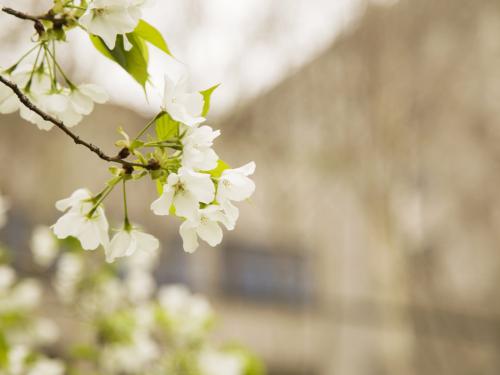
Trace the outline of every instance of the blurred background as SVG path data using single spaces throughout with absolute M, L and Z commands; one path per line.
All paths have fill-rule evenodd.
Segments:
M 132 218 L 162 240 L 162 260 L 156 273 L 159 283 L 181 282 L 209 296 L 220 316 L 219 336 L 243 342 L 264 358 L 270 375 L 459 374 L 500 374 L 500 303 L 498 289 L 500 278 L 500 200 L 498 192 L 500 154 L 500 3 L 496 0 L 420 0 L 380 1 L 346 0 L 212 0 L 159 0 L 143 16 L 163 32 L 173 53 L 191 69 L 194 87 L 202 89 L 222 81 L 214 97 L 209 124 L 223 131 L 215 146 L 220 156 L 236 167 L 255 159 L 257 191 L 250 203 L 242 205 L 240 224 L 218 248 L 202 247 L 193 256 L 183 253 L 175 219 L 152 216 L 148 208 L 156 193 L 153 185 L 145 181 L 130 189 Z M 58 215 L 52 204 L 82 185 L 98 192 L 107 175 L 107 166 L 56 130 L 41 132 L 15 115 L 0 117 L 0 191 L 11 198 L 10 222 L 0 233 L 0 241 L 27 250 L 31 228 L 37 224 L 52 224 Z M 97 81 L 113 95 L 110 104 L 99 106 L 75 131 L 112 154 L 118 125 L 132 133 L 141 128 L 158 107 L 159 99 L 152 94 L 147 103 L 138 85 L 122 71 L 95 53 L 84 35 L 74 31 L 75 45 L 61 47 L 65 68 L 76 81 Z M 0 14 L 0 66 L 7 67 L 29 47 L 32 25 Z M 50 7 L 50 1 L 4 1 L 0 4 L 36 13 Z M 153 51 L 151 74 L 158 80 L 175 64 Z M 106 204 L 117 226 L 121 217 L 120 193 Z M 16 255 L 18 267 L 26 273 L 34 271 L 22 252 Z

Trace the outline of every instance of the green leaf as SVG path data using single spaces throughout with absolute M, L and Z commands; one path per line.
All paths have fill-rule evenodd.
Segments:
M 170 51 L 166 42 L 160 32 L 154 27 L 145 21 L 141 19 L 138 24 L 135 30 L 134 29 L 134 34 L 158 48 L 167 54 L 173 57 Z
M 127 34 L 127 38 L 132 45 L 130 51 L 125 50 L 123 36 L 118 34 L 115 47 L 113 50 L 109 49 L 102 39 L 99 37 L 94 35 L 90 35 L 91 41 L 96 49 L 108 58 L 117 63 L 126 71 L 144 88 L 149 77 L 148 70 L 148 64 L 149 56 L 147 46 L 143 40 L 143 39 L 133 33 Z
M 224 170 L 229 169 L 230 167 L 227 163 L 222 160 L 219 159 L 217 163 L 217 167 L 212 170 L 203 172 L 209 174 L 213 177 L 217 178 L 221 176 Z
M 202 116 L 205 117 L 208 113 L 210 109 L 211 97 L 212 93 L 214 92 L 216 88 L 218 88 L 220 84 L 218 84 L 210 88 L 200 92 L 203 96 L 204 100 L 204 105 L 202 113 Z
M 171 138 L 175 137 L 179 135 L 179 122 L 175 121 L 168 113 L 164 112 L 156 119 L 156 133 L 159 141 L 164 141 Z

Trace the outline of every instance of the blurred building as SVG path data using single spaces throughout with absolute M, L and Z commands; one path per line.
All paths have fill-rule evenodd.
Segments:
M 205 254 L 216 258 L 206 272 L 216 279 L 214 289 L 224 297 L 222 308 L 228 333 L 238 333 L 266 356 L 276 374 L 500 374 L 498 288 L 500 260 L 498 238 L 500 225 L 498 183 L 500 121 L 500 3 L 496 1 L 418 1 L 402 1 L 393 7 L 370 7 L 360 23 L 345 32 L 322 56 L 224 121 L 228 160 L 256 160 L 258 191 L 249 208 L 243 210 L 240 227 L 220 251 Z M 212 261 L 200 260 L 199 270 Z M 226 295 L 235 296 L 226 303 Z
M 242 207 L 239 225 L 218 249 L 202 248 L 193 256 L 182 254 L 174 220 L 165 221 L 144 212 L 144 201 L 150 202 L 156 192 L 146 184 L 139 186 L 130 210 L 155 234 L 163 233 L 164 257 L 157 276 L 161 282 L 183 282 L 211 296 L 221 317 L 221 335 L 245 342 L 267 360 L 271 375 L 474 374 L 500 374 L 500 305 L 498 301 L 500 214 L 498 169 L 500 165 L 500 2 L 493 0 L 407 0 L 390 7 L 369 7 L 360 22 L 351 26 L 326 52 L 270 91 L 218 122 L 224 134 L 217 146 L 220 155 L 235 167 L 255 159 L 258 191 L 252 201 Z M 15 198 L 15 215 L 39 222 L 55 215 L 50 204 L 79 186 L 92 183 L 95 191 L 106 174 L 106 168 L 85 150 L 78 149 L 57 132 L 43 133 L 34 131 L 14 117 L 0 117 L 0 154 L 2 161 L 1 186 Z M 81 128 L 84 136 L 111 145 L 116 125 L 139 128 L 143 120 L 123 108 L 101 107 Z M 96 123 L 103 127 L 97 135 Z

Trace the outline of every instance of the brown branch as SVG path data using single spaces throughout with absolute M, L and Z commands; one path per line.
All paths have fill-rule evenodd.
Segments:
M 39 115 L 44 120 L 52 123 L 67 135 L 73 139 L 74 143 L 85 147 L 102 159 L 109 162 L 118 163 L 128 170 L 134 167 L 138 167 L 150 170 L 155 169 L 155 166 L 148 164 L 143 164 L 130 162 L 123 160 L 118 156 L 112 157 L 106 154 L 98 147 L 81 139 L 80 137 L 75 134 L 61 121 L 49 114 L 44 112 L 29 100 L 28 98 L 15 83 L 7 79 L 0 75 L 0 82 L 11 88 L 23 105 Z
M 21 19 L 25 20 L 29 20 L 34 22 L 34 26 L 38 34 L 41 35 L 44 33 L 45 29 L 40 19 L 43 19 L 43 16 L 41 17 L 34 16 L 26 14 L 22 12 L 6 7 L 2 7 L 1 10 L 6 13 L 14 16 Z

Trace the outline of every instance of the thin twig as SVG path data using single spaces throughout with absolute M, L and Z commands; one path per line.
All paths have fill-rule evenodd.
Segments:
M 113 157 L 107 155 L 98 147 L 81 139 L 80 137 L 75 134 L 61 121 L 49 114 L 43 111 L 34 104 L 28 98 L 15 83 L 7 79 L 0 75 L 0 82 L 12 89 L 23 105 L 39 115 L 43 119 L 52 123 L 72 139 L 76 144 L 84 146 L 94 153 L 100 158 L 106 161 L 111 162 L 118 163 L 125 167 L 131 168 L 132 167 L 138 167 L 146 169 L 154 169 L 151 165 L 138 163 L 129 162 L 121 159 L 117 156 Z
M 33 21 L 36 30 L 39 35 L 42 35 L 45 30 L 45 29 L 40 19 L 43 19 L 43 16 L 38 17 L 36 16 L 29 15 L 25 13 L 6 7 L 2 7 L 1 10 L 6 13 L 14 16 L 21 19 Z

